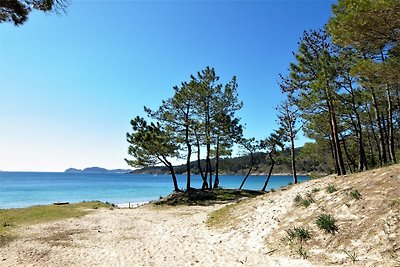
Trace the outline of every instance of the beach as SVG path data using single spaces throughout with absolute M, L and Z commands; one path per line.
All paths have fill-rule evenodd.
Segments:
M 332 176 L 305 182 L 233 204 L 217 204 L 206 206 L 157 206 L 151 203 L 139 205 L 135 208 L 100 208 L 83 217 L 19 227 L 15 229 L 16 238 L 0 248 L 0 266 L 260 266 L 322 266 L 326 265 L 377 266 L 395 266 L 400 260 L 398 239 L 400 232 L 398 225 L 400 219 L 398 182 L 400 178 L 400 165 L 342 177 Z M 322 213 L 328 213 L 336 218 L 337 232 L 332 234 L 319 229 L 314 220 Z M 310 239 L 300 243 L 287 240 L 287 230 L 295 227 L 305 227 L 310 233 Z M 297 205 L 294 201 L 299 195 L 312 197 L 313 201 L 308 207 Z M 357 188 L 361 194 L 361 199 L 352 199 L 348 193 Z M 228 211 L 218 218 L 215 213 L 222 210 Z M 325 189 L 329 187 L 335 187 L 336 191 L 330 193 Z M 306 257 L 298 252 L 300 247 L 306 251 Z M 214 217 L 214 223 L 209 222 Z
M 207 227 L 205 223 L 210 212 L 221 207 L 221 205 L 205 207 L 198 206 L 188 207 L 153 207 L 149 204 L 132 209 L 102 209 L 80 219 L 72 219 L 46 224 L 36 225 L 20 229 L 19 234 L 23 237 L 1 249 L 1 266 L 172 266 L 313 266 L 305 261 L 280 257 L 268 256 L 269 249 L 264 246 L 262 236 L 258 236 L 242 230 L 236 231 L 220 231 Z

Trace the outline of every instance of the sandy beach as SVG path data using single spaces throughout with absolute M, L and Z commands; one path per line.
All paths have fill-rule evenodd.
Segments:
M 398 266 L 400 259 L 399 234 L 400 206 L 398 182 L 400 178 L 400 165 L 374 170 L 349 176 L 337 177 L 333 176 L 309 181 L 250 199 L 244 200 L 229 209 L 229 213 L 215 226 L 207 223 L 211 213 L 229 204 L 221 204 L 208 206 L 155 206 L 151 203 L 132 208 L 108 208 L 98 209 L 83 217 L 16 228 L 17 238 L 0 248 L 0 266 L 199 266 L 321 266 L 325 265 L 378 266 Z M 298 254 L 299 244 L 287 242 L 285 238 L 287 230 L 295 227 L 305 227 L 310 230 L 311 239 L 302 244 L 307 252 L 307 261 Z M 338 232 L 334 234 L 325 233 L 315 225 L 315 218 L 322 213 L 329 213 L 337 219 Z M 307 207 L 295 205 L 294 200 L 298 195 L 312 196 L 314 202 Z M 361 198 L 357 200 L 350 197 L 349 192 L 355 188 L 361 192 Z M 336 191 L 330 194 L 326 189 L 328 185 L 336 187 Z
M 221 205 L 205 207 L 198 206 L 186 207 L 153 207 L 149 204 L 132 209 L 102 209 L 80 219 L 73 219 L 19 229 L 20 238 L 1 249 L 1 266 L 174 266 L 313 266 L 305 261 L 282 257 L 270 256 L 271 252 L 264 244 L 263 236 L 268 233 L 268 229 L 274 223 L 273 216 L 263 222 L 265 226 L 261 235 L 258 231 L 253 232 L 250 228 L 239 228 L 234 231 L 222 231 L 207 227 L 205 222 L 210 212 L 221 207 Z

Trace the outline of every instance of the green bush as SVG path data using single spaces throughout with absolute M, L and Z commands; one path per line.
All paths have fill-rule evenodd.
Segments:
M 303 200 L 302 196 L 299 194 L 298 193 L 294 199 L 294 202 L 298 204 L 299 203 Z
M 320 178 L 324 175 L 322 175 L 317 172 L 310 172 L 308 175 L 308 176 L 311 180 Z
M 308 207 L 313 203 L 315 202 L 313 198 L 309 197 L 311 198 L 303 199 L 303 201 L 299 204 L 302 206 L 307 208 Z
M 310 239 L 310 234 L 308 229 L 301 227 L 294 227 L 294 228 L 286 230 L 287 235 L 287 239 L 290 241 L 292 241 L 295 239 L 297 239 L 302 242 L 307 240 Z
M 313 188 L 312 191 L 312 193 L 315 193 L 320 191 L 320 189 L 318 188 Z
M 307 249 L 306 251 L 302 245 L 301 245 L 297 251 L 300 257 L 304 259 L 307 259 L 308 258 L 308 254 Z
M 320 229 L 325 230 L 325 232 L 333 234 L 338 231 L 338 227 L 335 224 L 336 220 L 331 215 L 327 214 L 321 214 L 321 215 L 317 217 L 316 224 Z
M 327 189 L 325 190 L 329 193 L 333 193 L 333 192 L 337 191 L 336 187 L 333 185 L 328 185 Z
M 307 198 L 304 198 L 299 194 L 298 193 L 294 199 L 295 204 L 298 206 L 308 207 L 309 206 L 313 203 L 315 202 L 315 201 L 309 193 L 307 196 Z
M 361 195 L 359 191 L 358 190 L 354 190 L 350 192 L 349 193 L 350 197 L 354 199 L 359 200 L 361 197 Z

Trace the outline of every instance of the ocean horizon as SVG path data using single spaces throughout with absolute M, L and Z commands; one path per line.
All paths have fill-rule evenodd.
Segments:
M 55 202 L 67 202 L 74 203 L 84 201 L 91 201 L 96 200 L 118 204 L 119 203 L 125 203 L 146 202 L 158 199 L 169 194 L 173 191 L 171 175 L 159 174 L 100 173 L 76 173 L 54 172 L 0 172 L 0 209 L 16 208 L 20 208 L 38 205 L 44 205 L 51 204 Z M 244 177 L 243 175 L 219 175 L 220 187 L 233 189 L 239 187 Z M 276 189 L 286 185 L 292 181 L 292 176 L 282 175 L 271 176 L 267 190 Z M 243 189 L 261 190 L 267 176 L 261 176 L 249 176 Z M 200 175 L 191 175 L 192 187 L 197 188 L 201 188 L 202 180 Z M 186 184 L 186 175 L 177 175 L 179 188 L 185 189 Z M 308 179 L 308 176 L 298 176 L 300 182 Z

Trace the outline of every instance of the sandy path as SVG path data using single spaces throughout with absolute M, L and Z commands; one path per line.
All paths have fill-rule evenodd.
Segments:
M 273 222 L 275 218 L 262 216 L 253 222 L 259 225 L 261 217 L 265 226 L 256 231 L 246 227 L 222 231 L 208 228 L 204 222 L 210 212 L 219 207 L 191 207 L 157 208 L 147 206 L 132 209 L 99 210 L 83 218 L 32 226 L 28 228 L 21 228 L 19 233 L 21 237 L 7 246 L 0 248 L 0 266 L 312 266 L 307 261 L 291 259 L 269 255 L 263 237 L 268 231 L 267 226 Z

